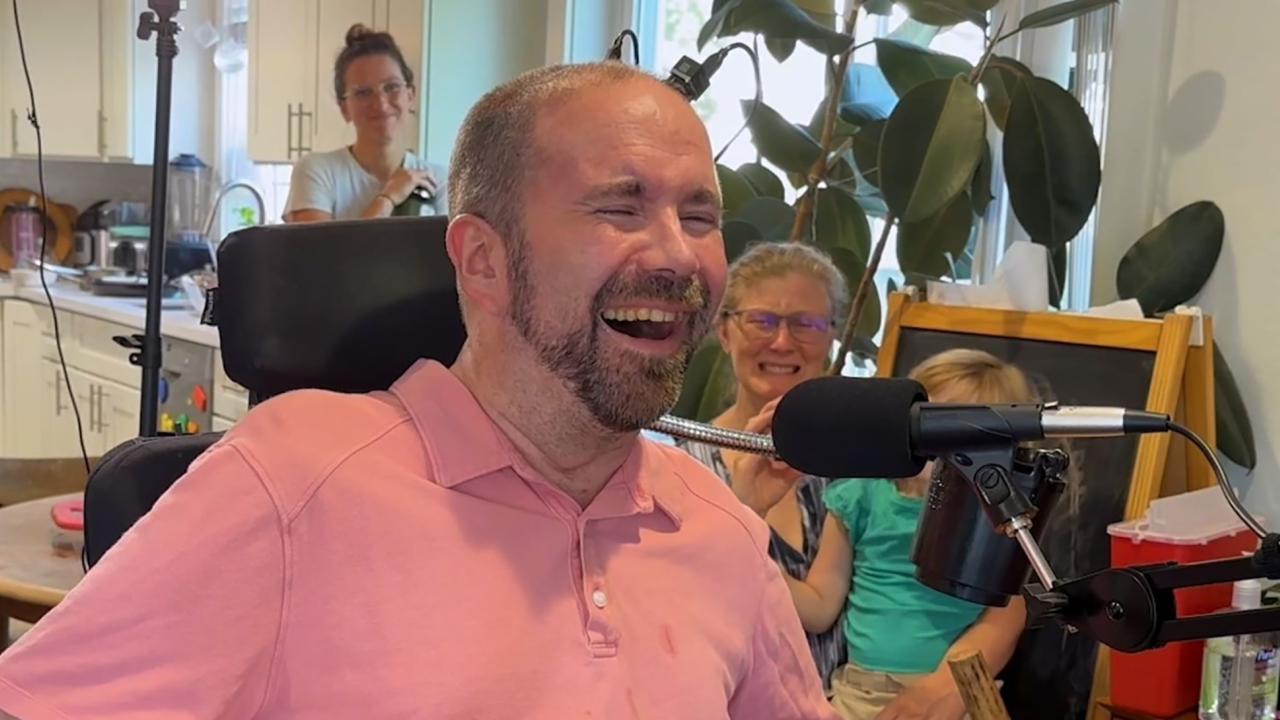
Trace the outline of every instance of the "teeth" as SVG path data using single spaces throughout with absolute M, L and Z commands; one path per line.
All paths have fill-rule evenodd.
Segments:
M 770 374 L 782 374 L 789 375 L 794 374 L 797 370 L 796 366 L 784 365 L 779 365 L 767 363 L 761 363 L 761 369 Z
M 664 311 L 656 308 L 629 308 L 627 309 L 606 309 L 601 313 L 601 317 L 606 320 L 633 322 L 639 321 L 660 322 L 674 322 L 678 317 L 676 313 Z

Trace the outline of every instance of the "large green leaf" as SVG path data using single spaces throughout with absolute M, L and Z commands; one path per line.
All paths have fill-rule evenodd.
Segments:
M 760 103 L 752 114 L 751 110 L 756 101 L 752 99 L 742 101 L 743 111 L 750 114 L 749 128 L 755 145 L 763 157 L 784 171 L 807 174 L 821 153 L 821 146 L 808 132 L 791 123 L 767 105 Z
M 940 26 L 923 23 L 911 18 L 907 18 L 888 34 L 887 38 L 908 42 L 923 47 L 928 47 L 941 30 Z
M 973 22 L 982 27 L 986 26 L 985 13 L 993 8 L 1000 0 L 898 0 L 898 4 L 904 7 L 912 18 L 920 22 L 937 26 L 949 26 L 964 22 Z
M 982 150 L 982 155 L 974 175 L 969 191 L 969 196 L 973 213 L 979 216 L 985 215 L 988 206 L 993 199 L 992 182 L 992 159 L 990 145 L 984 140 Z
M 899 266 L 903 271 L 935 276 L 954 275 L 948 256 L 957 257 L 963 252 L 969 241 L 973 226 L 973 217 L 969 199 L 964 193 L 960 193 L 940 211 L 918 222 L 900 223 L 897 234 L 897 253 Z
M 730 15 L 742 4 L 744 0 L 717 0 L 713 5 L 712 15 L 700 30 L 697 40 L 697 49 L 701 52 L 708 42 L 717 37 L 721 36 Z
M 949 79 L 957 75 L 966 75 L 973 70 L 972 66 L 961 58 L 943 54 L 905 41 L 883 38 L 875 40 L 878 64 L 888 82 L 899 98 L 904 97 L 910 90 L 927 81 L 942 78 Z
M 761 164 L 755 163 L 745 163 L 737 168 L 737 173 L 750 185 L 756 195 L 764 197 L 773 197 L 780 200 L 785 200 L 784 186 L 777 175 Z
M 817 189 L 814 211 L 815 215 L 815 244 L 828 251 L 835 247 L 843 247 L 850 250 L 865 263 L 870 253 L 871 233 L 865 213 L 857 201 L 847 194 L 830 188 Z
M 1048 286 L 1050 305 L 1055 308 L 1060 308 L 1062 296 L 1065 289 L 1068 255 L 1068 245 L 1063 245 L 1051 249 L 1049 253 L 1048 264 L 1049 281 Z
M 686 371 L 680 396 L 671 411 L 673 415 L 703 422 L 713 419 L 726 409 L 732 400 L 736 385 L 731 362 L 718 343 L 710 339 L 696 350 Z
M 874 121 L 863 126 L 853 138 L 852 148 L 856 166 L 864 179 L 872 186 L 878 188 L 880 184 L 880 150 L 883 133 L 887 121 Z
M 829 251 L 833 263 L 840 269 L 848 284 L 851 299 L 862 276 L 866 269 L 865 262 L 852 251 L 844 247 L 833 247 Z M 868 290 L 868 294 L 855 328 L 855 335 L 872 337 L 879 331 L 881 323 L 881 304 L 878 290 L 874 284 Z M 852 312 L 851 306 L 845 312 Z
M 840 16 L 835 7 L 835 0 L 792 0 L 796 5 L 818 24 L 833 30 L 837 29 Z
M 1221 251 L 1225 232 L 1223 212 L 1212 201 L 1200 201 L 1188 205 L 1176 211 L 1134 243 L 1121 260 L 1117 271 L 1116 284 L 1120 297 L 1138 299 L 1147 315 L 1164 312 L 1188 301 L 1198 294 L 1211 275 Z
M 842 94 L 839 115 L 845 121 L 860 126 L 872 121 L 886 119 L 898 102 L 898 97 L 888 82 L 882 70 L 874 65 L 851 63 L 846 73 L 845 84 Z
M 893 0 L 867 0 L 864 6 L 864 10 L 869 14 L 885 16 L 892 14 L 894 4 Z
M 1096 203 L 1100 182 L 1100 155 L 1089 120 L 1075 98 L 1053 82 L 1037 77 L 1025 77 L 1018 83 L 1012 99 L 1004 135 L 1003 162 L 1012 208 L 1019 222 L 1035 242 L 1054 248 L 1071 240 L 1085 224 Z
M 856 133 L 861 122 L 843 117 L 844 111 L 844 105 L 838 110 L 833 129 L 832 142 L 833 147 L 838 146 L 840 142 Z M 821 138 L 828 98 L 824 97 L 819 103 L 807 127 L 810 136 L 817 140 Z
M 788 239 L 795 220 L 795 210 L 783 201 L 770 197 L 758 197 L 748 202 L 739 212 L 733 215 L 731 219 L 748 223 L 757 228 L 765 241 L 774 242 L 782 242 Z
M 765 40 L 766 48 L 775 59 L 780 63 L 785 62 L 791 55 L 794 51 L 797 43 L 796 40 L 788 38 L 769 38 Z
M 758 32 L 767 40 L 796 40 L 804 43 L 824 54 L 831 55 L 841 53 L 852 44 L 852 38 L 828 28 L 817 22 L 790 0 L 744 0 L 721 30 L 721 35 L 736 34 L 740 32 Z
M 1051 6 L 1029 14 L 1022 18 L 1018 25 L 1017 29 L 1022 30 L 1045 27 L 1060 23 L 1078 16 L 1089 13 L 1118 2 L 1118 0 L 1071 0 L 1071 1 Z
M 720 184 L 723 208 L 726 214 L 735 213 L 758 194 L 749 182 L 738 173 L 724 165 L 716 164 L 716 170 L 718 179 Z
M 889 209 L 905 222 L 915 222 L 929 217 L 939 211 L 969 185 L 981 157 L 986 125 L 984 112 L 975 87 L 958 77 L 927 81 L 903 97 L 885 125 L 879 154 L 880 186 Z
M 724 222 L 722 229 L 722 234 L 727 262 L 732 263 L 738 259 L 751 245 L 765 241 L 763 233 L 752 223 L 741 220 L 732 219 Z
M 1033 76 L 1029 68 L 1014 59 L 1000 56 L 991 56 L 979 79 L 986 92 L 985 101 L 995 123 L 1001 130 L 1005 129 L 1011 100 L 1020 78 Z
M 1233 374 L 1220 350 L 1220 345 L 1214 344 L 1214 355 L 1215 423 L 1218 449 L 1234 463 L 1252 471 L 1255 467 L 1257 460 L 1255 440 L 1248 411 Z

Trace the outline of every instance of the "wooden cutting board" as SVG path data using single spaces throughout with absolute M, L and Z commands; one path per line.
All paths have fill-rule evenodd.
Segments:
M 74 221 L 77 214 L 76 208 L 50 200 L 48 204 L 48 221 L 54 232 L 49 241 L 47 252 L 56 263 L 64 263 L 73 250 L 73 231 Z M 0 189 L 0 271 L 7 272 L 13 268 L 15 261 L 8 225 L 4 220 L 3 214 L 8 205 L 33 203 L 38 210 L 42 207 L 39 194 L 23 188 Z

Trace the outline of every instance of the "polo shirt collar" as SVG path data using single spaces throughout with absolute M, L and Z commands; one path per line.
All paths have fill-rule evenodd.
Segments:
M 445 366 L 433 360 L 419 360 L 391 387 L 391 392 L 406 409 L 424 446 L 434 481 L 445 488 L 451 488 L 508 467 L 522 476 L 536 475 L 504 437 L 501 430 L 485 412 L 465 384 Z M 628 458 L 585 512 L 594 518 L 652 512 L 657 506 L 678 525 L 685 490 L 676 477 L 676 471 L 660 446 L 650 440 L 638 438 Z M 526 478 L 544 482 L 542 478 Z

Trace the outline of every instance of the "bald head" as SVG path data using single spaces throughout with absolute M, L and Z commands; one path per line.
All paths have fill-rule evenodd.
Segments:
M 599 62 L 573 65 L 553 65 L 529 71 L 485 94 L 470 110 L 460 130 L 451 161 L 448 179 L 451 215 L 470 214 L 484 218 L 506 239 L 518 239 L 521 234 L 521 213 L 525 187 L 532 170 L 557 144 L 553 127 L 549 132 L 541 121 L 546 111 L 582 94 L 618 93 L 620 86 L 639 83 L 677 99 L 687 107 L 683 96 L 648 73 L 620 62 Z

